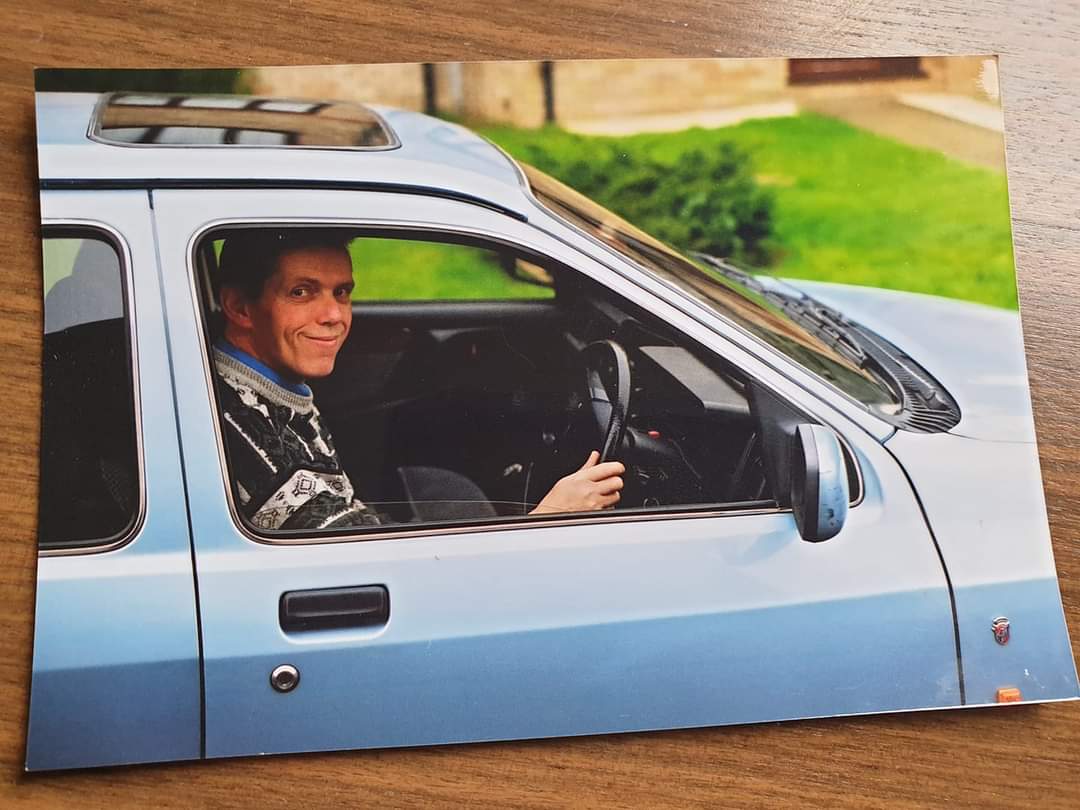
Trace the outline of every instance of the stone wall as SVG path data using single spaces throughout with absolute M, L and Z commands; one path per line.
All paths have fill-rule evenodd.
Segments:
M 927 57 L 922 60 L 925 70 L 938 77 L 944 92 L 966 95 L 996 101 L 999 97 L 997 66 L 997 59 L 993 56 L 968 56 L 963 57 Z
M 283 67 L 259 68 L 249 71 L 251 92 L 256 95 L 270 95 L 301 99 L 320 99 L 368 102 L 415 110 L 424 110 L 424 90 L 421 64 L 373 64 L 369 65 L 343 65 L 308 67 Z
M 443 63 L 435 65 L 436 107 L 439 111 L 474 120 L 507 123 L 522 127 L 532 128 L 541 126 L 545 119 L 545 108 L 541 62 L 508 62 Z
M 684 113 L 748 104 L 756 104 L 776 99 L 786 88 L 786 59 L 693 59 L 689 60 L 605 60 L 555 62 L 553 72 L 555 118 L 560 121 Z
M 567 125 L 618 119 L 631 122 L 638 117 L 686 115 L 781 102 L 812 105 L 819 100 L 916 92 L 953 93 L 996 101 L 997 71 L 994 57 L 923 57 L 919 63 L 925 77 L 835 82 L 793 86 L 788 84 L 788 59 L 593 60 L 556 62 L 552 65 L 553 110 L 556 122 Z M 441 63 L 434 66 L 436 109 L 465 119 L 506 123 L 522 127 L 540 127 L 545 122 L 545 101 L 541 62 L 510 62 Z M 420 111 L 425 107 L 423 68 L 418 63 L 294 68 L 261 68 L 250 71 L 252 93 L 290 97 L 367 101 Z

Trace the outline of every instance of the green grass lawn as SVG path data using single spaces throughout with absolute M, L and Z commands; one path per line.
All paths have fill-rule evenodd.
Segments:
M 43 259 L 43 294 L 47 296 L 55 284 L 61 279 L 71 275 L 77 254 L 83 243 L 83 239 L 73 238 L 49 238 L 42 241 Z
M 772 188 L 775 195 L 773 261 L 766 271 L 782 276 L 901 289 L 970 300 L 1008 308 L 1017 308 L 1006 179 L 997 172 L 964 164 L 932 151 L 913 148 L 820 115 L 802 114 L 796 117 L 754 120 L 728 128 L 606 138 L 575 135 L 553 127 L 535 131 L 498 126 L 473 126 L 513 155 L 527 161 L 530 149 L 539 145 L 550 154 L 585 155 L 603 139 L 629 152 L 646 153 L 663 162 L 671 162 L 681 151 L 711 148 L 727 140 L 751 153 L 758 181 Z
M 379 238 L 353 239 L 348 248 L 353 259 L 355 286 L 352 300 L 365 301 L 453 300 L 488 300 L 552 298 L 554 290 L 514 279 L 500 267 L 498 257 L 494 252 L 471 246 Z

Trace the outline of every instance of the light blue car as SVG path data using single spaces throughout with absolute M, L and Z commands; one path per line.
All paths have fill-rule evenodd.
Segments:
M 45 298 L 41 528 L 27 767 L 33 770 L 289 752 L 603 733 L 1077 697 L 1077 680 L 1053 566 L 1018 315 L 989 307 L 899 292 L 749 276 L 708 255 L 685 257 L 461 127 L 410 112 L 373 107 L 238 97 L 42 93 L 37 96 Z M 217 253 L 237 229 L 317 227 L 348 233 L 357 280 L 353 330 L 330 377 L 311 384 L 357 492 L 389 518 L 382 525 L 337 532 L 271 532 L 241 519 L 218 407 L 212 358 Z M 554 479 L 598 447 L 628 467 L 618 508 L 537 518 L 523 514 Z

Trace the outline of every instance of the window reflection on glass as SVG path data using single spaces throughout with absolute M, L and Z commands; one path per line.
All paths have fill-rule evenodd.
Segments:
M 43 241 L 44 333 L 48 334 L 81 325 L 123 317 L 123 302 L 119 260 L 113 247 L 105 242 L 94 239 L 74 238 L 52 238 Z
M 42 548 L 65 548 L 105 544 L 122 536 L 135 521 L 140 503 L 133 383 L 120 259 L 114 247 L 103 239 L 73 236 L 43 238 L 43 285 L 44 297 L 42 462 L 40 486 L 39 541 Z
M 801 324 L 748 281 L 747 273 L 724 272 L 705 262 L 692 260 L 576 191 L 528 164 L 520 163 L 534 195 L 545 207 L 624 256 L 639 267 L 672 284 L 827 381 L 858 401 L 887 413 L 895 413 L 899 404 L 898 394 L 882 378 L 856 363 Z
M 247 96 L 190 96 L 178 94 L 137 95 L 119 93 L 107 96 L 95 111 L 92 134 L 104 142 L 153 144 L 172 146 L 281 145 L 334 148 L 382 149 L 397 146 L 395 138 L 386 125 L 372 110 L 362 105 L 342 102 L 290 102 Z M 243 133 L 237 140 L 233 133 Z

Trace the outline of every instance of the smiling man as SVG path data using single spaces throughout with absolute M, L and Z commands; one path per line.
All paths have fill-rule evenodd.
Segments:
M 381 518 L 358 499 L 338 459 L 329 432 L 325 429 L 306 381 L 330 374 L 351 326 L 353 277 L 347 234 L 332 230 L 295 229 L 275 231 L 262 229 L 235 233 L 227 238 L 220 258 L 219 299 L 224 319 L 223 333 L 214 350 L 226 438 L 241 514 L 260 529 L 323 529 L 378 524 Z M 607 508 L 618 502 L 624 468 L 620 462 L 598 463 L 595 450 L 580 469 L 560 480 L 542 500 L 533 513 L 571 512 Z

